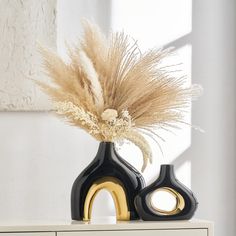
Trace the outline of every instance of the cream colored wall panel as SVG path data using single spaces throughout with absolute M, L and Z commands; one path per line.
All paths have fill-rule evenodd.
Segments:
M 207 229 L 193 229 L 189 230 L 185 229 L 186 230 L 149 230 L 129 231 L 106 231 L 86 232 L 65 232 L 57 233 L 57 236 L 144 236 L 142 235 L 149 236 L 207 236 Z
M 0 236 L 55 236 L 56 234 L 57 233 L 51 232 L 46 233 L 48 232 L 41 232 L 39 233 L 0 233 Z
M 46 110 L 50 108 L 48 100 L 30 80 L 31 79 L 46 79 L 42 73 L 41 62 L 41 58 L 38 52 L 38 42 L 52 48 L 56 48 L 56 0 L 42 0 L 38 1 L 32 0 L 10 0 L 8 1 L 0 1 L 0 56 L 0 110 Z

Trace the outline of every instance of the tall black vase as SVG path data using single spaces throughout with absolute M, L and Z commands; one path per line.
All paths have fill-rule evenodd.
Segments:
M 150 185 L 145 188 L 139 193 L 135 199 L 135 205 L 138 213 L 140 217 L 144 220 L 154 221 L 175 220 L 187 220 L 191 218 L 194 214 L 197 208 L 198 203 L 193 193 L 185 186 L 176 179 L 174 172 L 174 165 L 161 165 L 160 175 L 157 180 Z M 162 210 L 157 208 L 151 204 L 151 194 L 155 191 L 161 191 L 159 190 L 168 192 L 176 198 L 176 204 L 175 208 L 169 211 Z
M 113 198 L 116 209 L 117 220 L 131 220 L 140 219 L 134 205 L 134 198 L 145 186 L 144 180 L 141 174 L 133 167 L 119 156 L 115 150 L 113 142 L 101 142 L 95 159 L 85 168 L 75 181 L 72 188 L 71 197 L 71 214 L 73 220 L 90 220 L 93 201 L 96 195 L 101 189 L 105 189 L 109 191 Z

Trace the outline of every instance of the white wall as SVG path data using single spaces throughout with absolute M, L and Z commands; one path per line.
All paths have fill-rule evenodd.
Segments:
M 205 89 L 204 96 L 193 107 L 193 123 L 200 124 L 207 132 L 203 135 L 193 133 L 191 148 L 182 156 L 183 159 L 191 157 L 192 165 L 192 186 L 198 197 L 200 204 L 197 216 L 215 220 L 216 236 L 227 235 L 235 235 L 236 230 L 235 226 L 236 218 L 236 176 L 235 172 L 236 164 L 235 160 L 236 156 L 235 147 L 236 139 L 235 134 L 236 112 L 235 114 L 236 100 L 236 69 L 235 65 L 236 57 L 236 37 L 235 33 L 236 25 L 236 5 L 234 0 L 209 0 L 205 1 L 193 1 L 193 60 L 192 65 L 193 81 L 201 83 Z
M 1 139 L 0 152 L 0 220 L 27 219 L 70 219 L 70 194 L 72 183 L 79 173 L 89 162 L 95 156 L 97 143 L 81 130 L 68 126 L 64 125 L 61 121 L 47 113 L 33 112 L 23 113 L 19 112 L 0 113 L 0 139 Z
M 200 125 L 207 133 L 192 132 L 192 146 L 173 163 L 178 167 L 187 160 L 191 160 L 191 185 L 199 200 L 199 208 L 196 217 L 210 219 L 216 221 L 216 236 L 226 235 L 235 236 L 236 207 L 235 202 L 236 197 L 235 174 L 235 98 L 235 51 L 235 23 L 235 5 L 234 0 L 205 0 L 193 1 L 192 30 L 191 40 L 192 44 L 192 76 L 193 82 L 202 84 L 205 91 L 203 96 L 193 107 L 193 123 Z M 0 216 L 0 220 L 17 219 L 61 219 L 70 217 L 70 192 L 72 183 L 77 175 L 89 162 L 95 155 L 98 143 L 82 131 L 72 127 L 67 126 L 57 119 L 47 113 L 21 113 L 1 112 L 0 117 Z M 114 213 L 110 206 L 103 206 L 103 214 Z M 97 209 L 96 214 L 101 214 L 101 210 Z M 153 169 L 152 176 L 157 175 Z M 175 42 L 176 46 L 182 42 Z

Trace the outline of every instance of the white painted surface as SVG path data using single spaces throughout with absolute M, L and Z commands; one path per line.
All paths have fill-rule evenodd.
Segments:
M 125 231 L 114 231 L 90 232 L 86 232 L 86 236 L 108 236 L 112 235 L 113 236 L 144 236 L 142 235 L 151 236 L 190 236 L 188 235 L 195 236 L 208 236 L 207 234 L 207 230 L 205 229 L 197 229 L 193 230 L 153 230 Z M 78 232 L 72 232 L 60 233 L 60 232 L 56 235 L 61 236 L 80 236 L 84 235 L 84 233 Z
M 49 108 L 49 104 L 46 98 L 30 80 L 31 79 L 43 79 L 44 75 L 42 74 L 41 61 L 37 45 L 39 42 L 44 45 L 55 49 L 56 43 L 56 0 L 42 0 L 38 1 L 30 0 L 8 0 L 10 1 L 1 0 L 0 3 L 0 58 L 0 110 L 44 110 Z
M 88 19 L 93 22 L 96 22 L 106 34 L 110 30 L 111 22 L 110 24 L 111 10 L 111 2 L 113 1 L 101 0 L 57 0 L 57 41 L 58 51 L 60 55 L 66 58 L 66 48 L 65 42 L 70 43 L 76 43 L 79 36 L 82 32 L 81 19 Z
M 213 236 L 213 223 L 208 221 L 201 220 L 181 221 L 169 221 L 164 222 L 144 221 L 124 221 L 116 222 L 115 217 L 107 217 L 103 218 L 97 218 L 90 222 L 74 221 L 63 221 L 59 222 L 55 221 L 49 221 L 45 222 L 39 221 L 13 222 L 5 223 L 1 221 L 0 224 L 0 232 L 39 232 L 54 231 L 58 232 L 71 231 L 84 232 L 90 231 L 91 233 L 95 233 L 95 231 L 103 231 L 114 232 L 121 231 L 119 232 L 129 231 L 142 232 L 146 231 L 147 232 L 150 230 L 163 232 L 172 230 L 178 230 L 184 233 L 189 231 L 190 229 L 193 234 L 195 229 L 200 230 L 202 234 L 208 230 L 209 236 Z M 75 235 L 78 233 L 71 233 L 68 235 Z M 63 233 L 59 235 L 64 235 Z
M 202 128 L 206 131 L 204 135 L 194 132 L 192 135 L 192 145 L 184 154 L 179 157 L 174 164 L 179 165 L 186 160 L 191 160 L 192 188 L 197 195 L 200 205 L 195 217 L 205 217 L 215 222 L 215 226 L 216 236 L 228 235 L 234 236 L 236 231 L 236 170 L 235 172 L 236 164 L 236 125 L 236 69 L 235 65 L 236 57 L 236 2 L 232 0 L 227 1 L 221 0 L 193 1 L 193 31 L 192 35 L 193 47 L 192 76 L 193 82 L 201 83 L 204 88 L 204 94 L 200 100 L 193 107 L 192 115 L 194 124 L 200 124 Z
M 17 219 L 70 219 L 70 195 L 72 184 L 77 176 L 95 156 L 98 143 L 81 130 L 69 126 L 62 123 L 58 118 L 54 117 L 47 113 L 0 113 L 0 136 L 1 141 L 0 150 L 0 220 Z
M 43 232 L 37 233 L 27 233 L 23 232 L 25 233 L 0 233 L 0 236 L 56 236 L 56 233 L 52 232 L 47 232 L 41 233 Z

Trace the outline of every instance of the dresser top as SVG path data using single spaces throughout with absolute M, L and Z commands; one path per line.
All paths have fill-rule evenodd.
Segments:
M 56 231 L 85 231 L 90 230 L 88 231 L 95 230 L 124 230 L 128 229 L 130 230 L 134 229 L 138 230 L 145 229 L 193 229 L 211 228 L 213 224 L 212 222 L 203 220 L 178 221 L 143 221 L 123 221 L 117 222 L 115 217 L 109 217 L 105 218 L 101 218 L 92 220 L 90 222 L 74 221 L 63 221 L 59 222 L 49 221 L 45 222 L 41 221 L 31 221 L 19 222 L 21 221 L 13 222 L 0 222 L 0 232 L 13 232 L 22 231 L 26 232 L 29 231 L 33 232 Z

